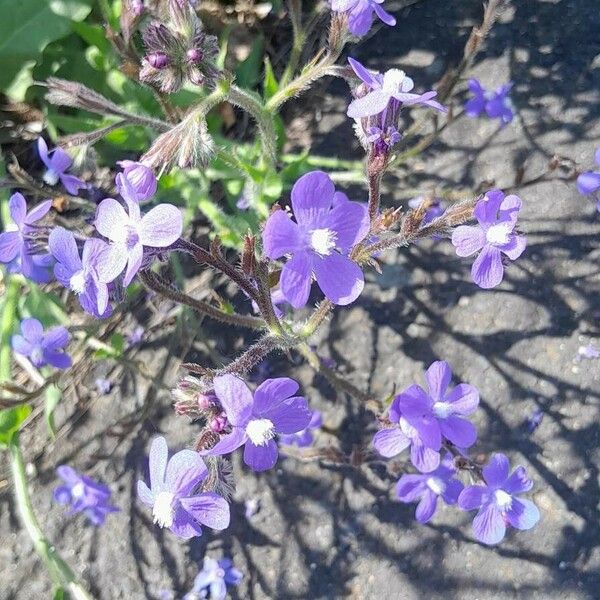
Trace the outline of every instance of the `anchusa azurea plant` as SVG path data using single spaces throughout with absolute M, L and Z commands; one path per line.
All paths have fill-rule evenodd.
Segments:
M 80 83 L 51 78 L 47 83 L 49 103 L 95 113 L 155 133 L 147 150 L 123 159 L 103 183 L 80 180 L 70 155 L 59 147 L 50 151 L 41 137 L 36 143 L 44 168 L 41 174 L 20 180 L 32 198 L 48 193 L 53 199 L 31 204 L 17 191 L 8 202 L 9 225 L 0 236 L 0 260 L 17 281 L 47 282 L 72 307 L 80 305 L 86 315 L 70 328 L 82 344 L 115 359 L 145 338 L 140 325 L 127 347 L 124 335 L 111 346 L 81 330 L 107 323 L 118 329 L 124 311 L 134 307 L 143 288 L 229 328 L 250 330 L 254 340 L 230 363 L 213 367 L 190 363 L 172 393 L 175 417 L 190 420 L 189 447 L 171 455 L 165 437 L 154 435 L 136 492 L 155 525 L 185 540 L 202 535 L 205 528 L 220 531 L 229 527 L 234 476 L 232 454 L 238 452 L 245 468 L 257 473 L 272 470 L 285 456 L 332 460 L 357 469 L 386 459 L 387 470 L 405 451 L 411 465 L 396 482 L 396 497 L 403 503 L 417 502 L 416 520 L 427 524 L 441 503 L 478 511 L 472 525 L 476 539 L 488 545 L 500 542 L 508 526 L 528 530 L 540 517 L 534 504 L 521 496 L 534 485 L 520 465 L 511 475 L 506 456 L 495 453 L 486 465 L 468 456 L 477 441 L 479 391 L 469 383 L 453 384 L 451 366 L 441 359 L 428 366 L 422 381 L 382 398 L 361 390 L 336 371 L 336 364 L 318 357 L 312 345 L 314 335 L 334 311 L 358 301 L 365 288 L 365 270 L 380 270 L 379 258 L 387 252 L 430 238 L 472 260 L 471 280 L 482 290 L 496 287 L 527 246 L 518 224 L 523 202 L 516 194 L 494 189 L 459 200 L 427 193 L 399 207 L 381 196 L 382 183 L 395 164 L 420 150 L 412 141 L 423 124 L 432 124 L 427 146 L 437 138 L 439 121 L 452 119 L 452 93 L 461 83 L 462 71 L 444 79 L 437 90 L 427 90 L 418 71 L 409 75 L 396 67 L 379 72 L 341 54 L 348 42 L 365 35 L 376 21 L 393 26 L 397 20 L 383 8 L 383 0 L 331 0 L 327 47 L 301 68 L 299 63 L 307 26 L 298 1 L 288 3 L 295 41 L 289 64 L 278 80 L 270 67 L 263 95 L 241 86 L 219 57 L 217 41 L 201 22 L 191 1 L 175 0 L 150 5 L 131 0 L 123 4 L 120 32 L 111 30 L 111 41 L 122 62 L 123 75 L 152 89 L 163 111 L 161 119 L 132 113 Z M 345 193 L 331 174 L 302 162 L 286 169 L 282 148 L 280 108 L 324 76 L 338 76 L 348 83 L 347 116 L 364 151 L 365 192 Z M 283 373 L 273 372 L 266 379 L 260 366 L 275 353 L 297 360 L 298 355 L 340 391 L 373 415 L 359 450 L 347 457 L 341 449 L 319 445 L 325 418 L 311 403 L 311 392 Z M 211 222 L 219 221 L 227 239 L 212 234 L 206 244 L 195 237 L 193 211 L 182 209 L 175 191 L 179 179 L 199 172 L 218 181 L 220 172 L 231 199 L 229 207 L 210 206 Z M 11 345 L 29 372 L 48 366 L 65 369 L 72 363 L 64 349 L 71 335 L 64 326 L 46 329 L 26 312 Z M 55 500 L 85 514 L 98 526 L 113 509 L 107 487 L 62 465 Z M 236 585 L 242 577 L 229 560 L 206 559 L 190 595 L 223 599 L 227 585 Z M 214 108 L 227 102 L 247 113 L 255 124 L 256 140 L 237 144 L 212 127 Z M 508 125 L 513 116 L 506 85 L 490 95 L 473 79 L 468 86 L 475 96 L 464 109 L 469 116 L 484 112 Z M 187 294 L 182 281 L 190 268 L 213 271 L 239 291 L 238 299 Z M 69 145 L 92 145 L 112 132 L 111 125 L 67 139 Z M 484 40 L 475 29 L 465 49 L 464 70 Z M 583 173 L 578 184 L 583 193 L 596 193 L 595 173 Z M 119 383 L 99 376 L 96 385 L 99 394 L 106 394 Z M 73 220 L 64 211 L 64 194 L 79 211 Z M 498 1 L 485 11 L 486 31 L 494 20 Z M 195 94 L 196 101 L 182 109 L 185 93 Z M 52 385 L 70 376 L 51 371 Z M 223 244 L 237 248 L 236 257 L 224 255 Z

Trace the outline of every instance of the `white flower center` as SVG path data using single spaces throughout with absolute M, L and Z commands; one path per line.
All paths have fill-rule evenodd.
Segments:
M 73 486 L 71 490 L 71 493 L 73 497 L 78 498 L 82 497 L 84 495 L 85 491 L 85 487 L 83 483 L 79 482 Z
M 174 516 L 175 511 L 174 506 L 174 493 L 163 491 L 159 493 L 154 502 L 153 511 L 153 519 L 156 524 L 161 527 L 172 527 Z
M 429 477 L 426 482 L 427 487 L 437 495 L 441 495 L 444 491 L 446 486 L 442 480 L 436 477 Z
M 246 427 L 246 432 L 253 444 L 258 446 L 265 445 L 268 441 L 274 437 L 274 424 L 268 419 L 254 419 L 249 422 Z
M 59 179 L 59 175 L 53 170 L 52 169 L 48 169 L 45 173 L 43 177 L 43 181 L 47 184 L 51 186 L 52 186 L 56 185 Z
M 437 418 L 446 418 L 450 415 L 453 414 L 453 410 L 451 404 L 447 402 L 435 402 L 433 405 L 433 411 Z
M 496 490 L 494 494 L 497 505 L 501 508 L 505 508 L 509 506 L 512 502 L 512 497 L 508 493 L 503 490 Z
M 30 356 L 31 361 L 34 365 L 38 365 L 43 363 L 44 361 L 44 355 L 43 350 L 40 345 L 33 348 L 33 349 Z
M 337 240 L 337 233 L 327 228 L 322 229 L 317 229 L 310 232 L 310 242 L 311 246 L 319 255 L 324 256 L 330 255 L 335 247 Z
M 85 291 L 86 275 L 84 270 L 80 270 L 71 277 L 69 281 L 70 288 L 74 293 L 81 294 Z
M 383 91 L 390 95 L 401 92 L 408 92 L 413 88 L 414 84 L 411 78 L 407 77 L 404 71 L 397 69 L 390 69 L 384 74 L 382 87 Z
M 5 228 L 5 232 L 10 232 L 19 231 L 19 226 L 14 223 L 9 223 Z
M 508 224 L 502 223 L 500 224 L 493 225 L 486 231 L 486 239 L 489 243 L 502 245 L 508 242 L 511 231 Z

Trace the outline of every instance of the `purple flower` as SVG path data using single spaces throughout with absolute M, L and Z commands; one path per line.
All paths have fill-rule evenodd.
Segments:
M 53 327 L 45 333 L 42 325 L 36 318 L 26 318 L 20 324 L 22 335 L 12 335 L 12 348 L 16 352 L 27 357 L 36 368 L 40 368 L 46 365 L 50 365 L 60 369 L 65 369 L 70 367 L 72 363 L 70 356 L 61 350 L 69 343 L 70 336 L 67 330 L 61 326 Z
M 577 179 L 577 187 L 580 194 L 587 195 L 595 194 L 597 198 L 597 209 L 600 213 L 600 172 L 595 172 L 589 171 L 580 174 Z M 595 161 L 597 165 L 600 165 L 600 146 L 595 153 Z
M 40 283 L 49 281 L 50 277 L 46 267 L 51 265 L 51 257 L 47 254 L 35 256 L 30 237 L 35 233 L 37 227 L 36 222 L 42 219 L 48 212 L 52 205 L 52 201 L 48 200 L 41 203 L 28 212 L 26 201 L 22 194 L 16 193 L 9 198 L 9 212 L 14 224 L 9 224 L 5 232 L 0 233 L 0 262 L 9 264 L 10 272 L 20 272 L 26 277 Z
M 307 427 L 312 417 L 305 398 L 294 395 L 300 386 L 293 380 L 288 378 L 277 378 L 265 380 L 256 390 L 254 396 L 242 380 L 232 375 L 224 375 L 214 378 L 214 390 L 226 414 L 228 422 L 232 425 L 231 432 L 225 435 L 221 439 L 207 454 L 216 455 L 228 454 L 244 444 L 244 462 L 256 472 L 270 469 L 276 464 L 278 456 L 278 446 L 273 438 L 277 434 L 292 434 L 301 431 Z
M 478 391 L 472 385 L 461 383 L 448 392 L 452 372 L 447 362 L 435 361 L 427 370 L 425 375 L 429 390 L 429 394 L 418 385 L 414 384 L 395 397 L 389 411 L 389 418 L 391 422 L 400 426 L 379 430 L 373 439 L 373 443 L 378 452 L 386 457 L 394 456 L 411 445 L 411 461 L 416 468 L 425 473 L 435 470 L 440 462 L 440 451 L 443 437 L 459 448 L 469 448 L 476 440 L 476 430 L 472 423 L 462 417 L 472 414 L 477 408 L 479 401 Z
M 287 446 L 295 445 L 299 447 L 307 447 L 312 445 L 314 439 L 313 430 L 321 429 L 322 423 L 322 416 L 320 411 L 314 411 L 308 424 L 305 429 L 293 434 L 285 435 L 280 435 L 280 443 Z
M 457 472 L 454 466 L 451 455 L 447 453 L 438 468 L 431 473 L 423 474 L 408 474 L 401 477 L 396 486 L 396 495 L 401 502 L 408 503 L 419 500 L 415 515 L 417 521 L 424 524 L 432 518 L 436 510 L 438 498 L 441 497 L 446 504 L 455 505 L 464 486 L 455 476 Z
M 50 186 L 55 186 L 59 179 L 69 194 L 76 195 L 80 188 L 85 188 L 86 184 L 78 178 L 65 172 L 71 166 L 72 160 L 68 154 L 59 147 L 57 147 L 49 152 L 47 145 L 44 139 L 40 137 L 37 142 L 38 153 L 42 161 L 47 169 L 43 177 L 43 181 Z
M 206 597 L 206 591 L 209 590 L 211 600 L 224 600 L 226 596 L 226 589 L 227 585 L 238 585 L 243 578 L 243 574 L 233 566 L 232 560 L 228 558 L 217 560 L 205 556 L 202 570 L 198 574 L 195 579 L 191 593 L 192 597 Z
M 66 483 L 55 488 L 53 495 L 54 500 L 61 504 L 68 504 L 71 510 L 71 514 L 83 512 L 94 525 L 99 526 L 103 524 L 107 515 L 113 512 L 117 512 L 120 510 L 109 503 L 111 494 L 110 489 L 105 485 L 95 481 L 87 476 L 78 474 L 74 469 L 66 465 L 62 465 L 57 468 L 57 475 Z
M 393 27 L 396 23 L 396 19 L 390 14 L 385 11 L 380 5 L 383 4 L 384 0 L 331 0 L 331 9 L 333 12 L 348 13 L 348 26 L 349 30 L 354 36 L 361 37 L 365 35 L 369 30 L 372 24 L 373 18 L 373 12 L 382 22 Z
M 107 249 L 107 244 L 101 240 L 93 238 L 85 241 L 81 256 L 73 233 L 61 227 L 57 227 L 51 231 L 48 242 L 49 248 L 57 262 L 54 268 L 55 277 L 63 286 L 77 294 L 82 308 L 87 312 L 99 318 L 111 315 L 111 309 L 108 304 L 109 296 L 107 284 L 100 281 L 97 269 L 97 265 L 100 255 Z
M 480 287 L 486 289 L 493 288 L 501 283 L 504 273 L 504 266 L 502 260 L 502 253 L 510 260 L 515 260 L 522 254 L 526 247 L 526 236 L 517 235 L 514 230 L 522 203 L 521 199 L 515 195 L 505 196 L 502 191 L 497 189 L 488 191 L 483 199 L 478 202 L 473 212 L 478 222 L 478 226 L 460 226 L 455 229 L 452 236 L 452 242 L 456 249 L 457 255 L 463 257 L 469 256 L 481 250 L 478 256 L 473 263 L 471 272 L 474 282 Z
M 152 442 L 149 459 L 150 489 L 142 480 L 138 481 L 137 488 L 139 498 L 147 505 L 152 507 L 154 522 L 161 527 L 167 527 L 177 536 L 183 539 L 188 539 L 202 534 L 201 524 L 216 530 L 223 530 L 229 526 L 230 518 L 229 506 L 226 500 L 214 492 L 194 492 L 208 475 L 208 470 L 200 454 L 191 450 L 183 450 L 168 459 L 168 449 L 164 437 L 157 437 Z
M 170 204 L 160 204 L 149 211 L 146 215 L 142 216 L 139 205 L 127 195 L 126 200 L 128 211 L 114 198 L 106 198 L 99 205 L 96 213 L 95 226 L 99 233 L 112 242 L 97 260 L 97 269 L 100 281 L 108 283 L 114 280 L 126 269 L 123 285 L 127 287 L 142 265 L 144 247 L 155 248 L 166 248 L 175 242 L 181 235 L 183 226 L 182 215 L 178 208 Z M 120 180 L 126 185 L 127 179 Z
M 347 113 L 349 117 L 356 119 L 377 115 L 387 110 L 397 115 L 401 107 L 407 105 L 422 104 L 443 112 L 448 110 L 432 98 L 438 94 L 434 91 L 429 91 L 422 94 L 410 93 L 414 86 L 413 80 L 400 69 L 390 69 L 383 74 L 367 70 L 363 65 L 353 58 L 348 58 L 349 63 L 356 74 L 368 88 L 368 93 L 362 97 L 354 99 L 349 105 Z
M 517 498 L 516 495 L 530 490 L 534 483 L 527 477 L 525 468 L 519 465 L 509 477 L 509 460 L 503 453 L 494 454 L 487 466 L 483 468 L 483 476 L 487 485 L 476 485 L 466 487 L 461 493 L 458 499 L 458 506 L 464 511 L 479 510 L 473 522 L 473 529 L 475 537 L 484 544 L 497 544 L 504 538 L 507 524 L 524 531 L 536 525 L 540 517 L 539 511 L 533 502 L 529 500 Z
M 402 136 L 397 130 L 395 126 L 390 125 L 384 130 L 377 125 L 369 126 L 367 133 L 367 141 L 372 144 L 377 154 L 384 154 L 389 152 L 400 140 Z
M 514 115 L 512 104 L 508 95 L 514 83 L 510 82 L 501 86 L 494 91 L 486 91 L 477 79 L 470 79 L 468 85 L 474 97 L 465 104 L 465 112 L 468 117 L 475 118 L 485 111 L 489 118 L 498 118 L 503 126 L 512 121 Z
M 349 201 L 343 193 L 335 191 L 334 183 L 325 172 L 313 171 L 301 177 L 294 185 L 291 195 L 291 202 L 296 222 L 292 221 L 284 210 L 279 210 L 272 213 L 266 223 L 263 235 L 263 246 L 265 254 L 272 259 L 277 259 L 285 255 L 292 255 L 281 270 L 280 289 L 287 300 L 295 309 L 304 306 L 308 300 L 313 274 L 324 295 L 337 305 L 350 305 L 360 294 L 364 286 L 363 271 L 347 255 L 354 245 L 363 239 L 368 233 L 369 223 L 366 205 Z
M 116 183 L 120 194 L 129 194 L 133 200 L 142 201 L 152 198 L 156 192 L 157 188 L 157 180 L 152 170 L 144 164 L 128 160 L 124 160 L 117 163 L 123 168 L 123 173 L 118 175 L 116 179 Z M 123 181 L 123 177 L 129 185 L 127 187 Z

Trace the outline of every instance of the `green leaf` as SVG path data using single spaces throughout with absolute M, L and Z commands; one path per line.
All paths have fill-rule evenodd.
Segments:
M 31 83 L 31 72 L 33 65 L 39 61 L 44 50 L 48 44 L 69 34 L 71 30 L 71 21 L 82 21 L 90 13 L 92 0 L 0 0 L 0 73 L 0 90 L 11 91 L 12 97 L 21 101 L 27 88 L 27 82 Z
M 49 432 L 53 439 L 56 435 L 54 419 L 54 411 L 62 396 L 61 390 L 55 385 L 51 385 L 46 389 L 44 411 L 46 421 Z
M 237 84 L 242 88 L 249 89 L 254 89 L 258 83 L 260 78 L 260 71 L 262 63 L 263 49 L 263 36 L 258 36 L 254 41 L 250 52 L 246 59 L 239 64 L 235 71 Z
M 109 346 L 105 348 L 100 348 L 94 353 L 94 357 L 98 359 L 117 358 L 123 355 L 125 348 L 125 339 L 123 335 L 117 333 L 112 335 L 110 339 Z
M 100 25 L 94 25 L 83 22 L 71 22 L 71 29 L 89 45 L 97 47 L 103 54 L 108 55 L 111 51 L 111 46 L 106 36 L 104 28 Z
M 279 84 L 276 78 L 269 58 L 265 56 L 264 67 L 265 71 L 263 85 L 263 94 L 265 101 L 270 99 L 277 92 L 279 88 Z
M 59 298 L 54 294 L 49 292 L 45 292 L 35 285 L 31 285 L 29 289 L 29 293 L 22 297 L 20 304 L 20 313 L 24 316 L 35 317 L 46 327 L 54 325 L 58 322 L 62 325 L 67 326 L 70 324 L 70 320 Z
M 20 427 L 24 420 L 28 417 L 32 410 L 29 405 L 22 405 L 13 408 L 0 411 L 0 444 L 8 445 L 16 432 L 19 431 Z

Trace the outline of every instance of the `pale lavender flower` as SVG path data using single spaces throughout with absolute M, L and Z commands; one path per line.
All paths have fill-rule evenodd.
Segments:
M 314 411 L 308 424 L 304 429 L 296 433 L 287 435 L 280 435 L 280 444 L 291 446 L 294 445 L 300 447 L 307 447 L 313 444 L 314 438 L 313 430 L 314 431 L 321 428 L 322 424 L 322 416 L 320 411 Z
M 600 358 L 600 350 L 593 345 L 594 344 L 590 344 L 586 346 L 580 346 L 578 350 L 578 357 L 585 359 L 591 359 Z
M 12 347 L 14 351 L 29 358 L 32 364 L 37 368 L 49 365 L 61 369 L 69 368 L 72 363 L 70 356 L 62 350 L 70 342 L 70 336 L 66 328 L 59 326 L 51 328 L 45 333 L 42 324 L 36 318 L 27 318 L 20 323 L 21 335 L 12 335 Z
M 53 497 L 56 502 L 69 505 L 71 514 L 83 512 L 93 525 L 98 526 L 103 524 L 107 515 L 121 510 L 110 504 L 111 491 L 107 486 L 84 475 L 80 475 L 72 468 L 66 465 L 62 465 L 57 468 L 57 475 L 64 481 L 64 485 L 57 486 L 53 493 Z
M 7 263 L 10 272 L 20 272 L 26 277 L 39 283 L 44 283 L 50 281 L 50 275 L 47 267 L 51 266 L 51 256 L 47 254 L 35 255 L 32 243 L 32 237 L 38 227 L 36 223 L 44 217 L 52 207 L 52 201 L 48 200 L 40 203 L 27 213 L 27 202 L 21 193 L 14 193 L 9 200 L 9 213 L 14 223 L 7 226 L 6 231 L 0 233 L 0 262 Z
M 202 569 L 196 577 L 190 594 L 192 598 L 205 598 L 208 591 L 210 600 L 225 600 L 227 593 L 226 586 L 234 586 L 239 584 L 243 577 L 243 574 L 233 566 L 232 560 L 228 558 L 216 560 L 205 556 Z
M 152 442 L 149 459 L 150 489 L 142 480 L 138 481 L 137 488 L 138 495 L 142 502 L 152 508 L 154 521 L 160 528 L 168 527 L 178 538 L 187 539 L 202 535 L 202 524 L 218 531 L 229 527 L 230 518 L 229 505 L 225 499 L 213 492 L 195 492 L 208 475 L 208 470 L 200 454 L 191 450 L 182 450 L 169 459 L 167 443 L 163 437 L 157 437 Z
M 373 443 L 378 452 L 386 457 L 395 456 L 410 445 L 411 449 L 411 460 L 414 466 L 421 471 L 427 473 L 436 469 L 440 462 L 440 449 L 444 438 L 459 448 L 469 448 L 476 440 L 476 430 L 472 423 L 462 417 L 470 415 L 476 410 L 479 402 L 479 394 L 476 388 L 468 384 L 462 383 L 448 391 L 452 375 L 449 365 L 443 361 L 435 361 L 427 370 L 425 375 L 429 390 L 429 394 L 418 385 L 414 384 L 396 396 L 389 410 L 389 420 L 399 427 L 381 429 L 374 437 Z
M 393 27 L 396 23 L 396 19 L 382 8 L 383 0 L 331 0 L 331 11 L 348 14 L 348 29 L 354 36 L 361 37 L 367 33 L 371 27 L 373 20 L 373 12 L 382 22 Z
M 367 87 L 369 91 L 364 95 L 353 100 L 350 104 L 347 111 L 348 116 L 355 119 L 359 119 L 377 115 L 389 110 L 392 114 L 397 115 L 402 106 L 421 104 L 428 106 L 442 112 L 447 112 L 446 108 L 433 99 L 437 94 L 434 90 L 420 94 L 410 93 L 414 86 L 413 80 L 406 75 L 404 71 L 397 69 L 390 69 L 383 74 L 366 69 L 363 65 L 353 58 L 347 59 L 355 73 Z
M 505 196 L 501 190 L 494 189 L 487 192 L 484 198 L 477 203 L 474 214 L 478 222 L 478 226 L 469 226 L 463 225 L 456 228 L 452 235 L 452 242 L 455 247 L 458 256 L 465 257 L 480 251 L 472 266 L 471 272 L 474 282 L 480 287 L 486 289 L 493 288 L 501 283 L 504 273 L 502 254 L 511 260 L 515 260 L 522 254 L 526 247 L 526 238 L 514 232 L 518 215 L 522 205 L 521 199 L 515 195 Z
M 421 474 L 406 474 L 401 477 L 396 486 L 396 495 L 401 502 L 407 503 L 419 501 L 415 515 L 417 521 L 424 524 L 428 522 L 433 516 L 437 507 L 438 498 L 441 497 L 446 504 L 455 505 L 464 486 L 455 476 L 457 472 L 451 456 L 448 452 L 438 468 L 431 473 Z
M 74 233 L 61 227 L 57 227 L 49 234 L 48 245 L 50 250 L 57 262 L 54 268 L 55 277 L 63 286 L 77 294 L 82 308 L 87 312 L 99 318 L 110 316 L 112 311 L 108 303 L 109 295 L 107 284 L 100 281 L 97 269 L 97 265 L 100 255 L 107 249 L 107 244 L 101 240 L 94 238 L 88 239 L 84 242 L 81 258 Z
M 477 79 L 470 79 L 468 85 L 473 97 L 465 105 L 465 112 L 468 117 L 475 118 L 485 111 L 489 118 L 499 118 L 502 127 L 511 122 L 514 116 L 513 106 L 509 97 L 509 93 L 514 83 L 510 82 L 499 87 L 494 91 L 486 91 Z
M 484 544 L 497 544 L 504 538 L 507 525 L 526 531 L 536 525 L 540 517 L 539 511 L 532 501 L 516 497 L 517 495 L 530 490 L 533 486 L 533 482 L 528 478 L 524 467 L 520 466 L 509 476 L 509 460 L 504 454 L 496 453 L 482 470 L 486 485 L 467 486 L 461 493 L 458 499 L 458 506 L 464 511 L 479 510 L 473 522 L 473 529 L 475 537 Z
M 580 174 L 577 179 L 577 187 L 580 194 L 585 195 L 595 195 L 597 202 L 596 208 L 600 213 L 600 172 L 587 171 Z M 600 147 L 596 149 L 595 156 L 595 163 L 600 166 Z
M 152 169 L 141 163 L 128 160 L 124 160 L 117 163 L 124 169 L 121 177 L 117 176 L 116 182 L 119 193 L 125 197 L 124 193 L 128 195 L 133 199 L 139 202 L 152 198 L 156 192 L 157 188 L 157 180 Z M 129 185 L 124 185 L 123 179 L 124 177 Z
M 294 185 L 291 196 L 292 207 L 296 222 L 292 221 L 285 211 L 279 210 L 272 213 L 266 223 L 263 233 L 263 246 L 265 254 L 273 260 L 289 254 L 290 258 L 283 266 L 280 279 L 280 289 L 287 301 L 296 309 L 306 305 L 314 275 L 321 290 L 335 304 L 348 305 L 360 295 L 364 286 L 363 271 L 347 255 L 353 247 L 368 234 L 369 222 L 366 206 L 362 203 L 349 201 L 343 193 L 335 191 L 334 183 L 325 172 L 313 171 L 301 177 Z
M 181 235 L 183 226 L 182 214 L 178 208 L 170 204 L 159 204 L 142 217 L 138 203 L 127 197 L 126 202 L 128 211 L 114 198 L 106 198 L 98 206 L 94 225 L 99 233 L 111 241 L 108 249 L 98 258 L 97 269 L 100 281 L 106 283 L 113 282 L 126 268 L 123 283 L 127 287 L 142 265 L 144 248 L 166 248 L 175 242 Z
M 72 163 L 71 157 L 58 146 L 50 152 L 44 139 L 40 137 L 37 142 L 38 153 L 47 170 L 42 178 L 47 185 L 54 186 L 60 181 L 69 194 L 76 195 L 79 189 L 87 187 L 85 183 L 77 177 L 66 172 L 70 167 Z
M 138 346 L 143 341 L 145 330 L 142 325 L 138 325 L 128 332 L 126 337 L 127 341 L 128 347 Z
M 213 455 L 228 454 L 244 444 L 244 462 L 255 471 L 262 471 L 270 469 L 276 464 L 278 456 L 278 446 L 273 438 L 278 434 L 294 434 L 306 428 L 312 417 L 305 398 L 293 395 L 298 391 L 298 383 L 288 378 L 278 378 L 265 380 L 255 391 L 254 395 L 241 379 L 229 374 L 216 377 L 214 381 L 214 390 L 226 414 L 228 421 L 231 425 L 231 431 L 222 437 L 213 448 L 202 453 Z

